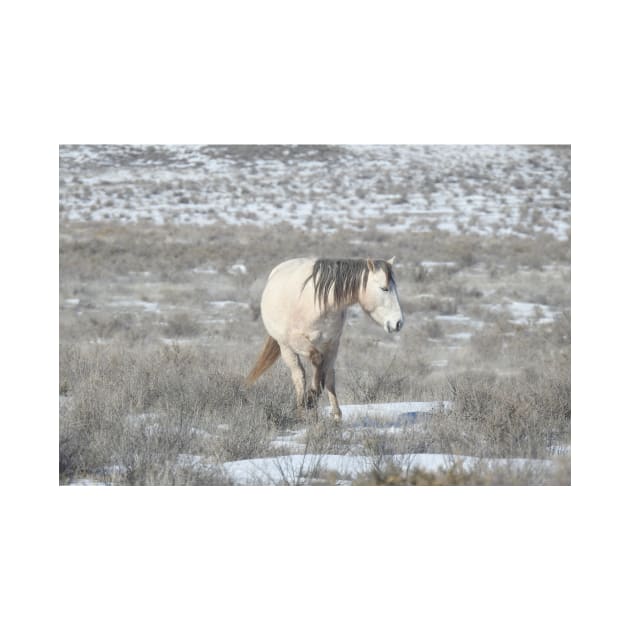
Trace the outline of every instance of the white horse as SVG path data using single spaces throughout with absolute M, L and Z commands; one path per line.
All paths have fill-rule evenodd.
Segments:
M 348 306 L 359 303 L 365 312 L 389 333 L 401 331 L 404 321 L 392 269 L 394 258 L 388 261 L 367 259 L 326 259 L 298 258 L 283 262 L 271 271 L 261 298 L 261 314 L 268 336 L 260 356 L 247 378 L 250 385 L 281 356 L 289 368 L 295 388 L 298 408 L 313 408 L 323 388 L 327 391 L 334 418 L 339 422 L 341 414 L 335 390 L 335 377 L 334 366 Z M 300 357 L 307 358 L 313 364 L 313 375 L 310 390 L 305 393 L 305 373 Z

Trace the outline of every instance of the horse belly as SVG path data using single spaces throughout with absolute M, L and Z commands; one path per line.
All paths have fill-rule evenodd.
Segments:
M 289 324 L 287 337 L 288 345 L 297 353 L 305 357 L 312 357 L 314 351 L 321 355 L 328 355 L 331 349 L 336 347 L 339 341 L 345 320 L 345 311 L 330 312 L 324 315 L 310 308 L 305 312 L 297 309 L 294 317 Z

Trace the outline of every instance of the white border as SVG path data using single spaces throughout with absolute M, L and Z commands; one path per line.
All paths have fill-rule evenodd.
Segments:
M 62 623 L 64 628 L 161 627 L 208 623 L 223 628 L 257 625 L 278 627 L 379 626 L 438 623 L 442 627 L 564 627 L 575 621 L 614 619 L 619 587 L 608 572 L 627 555 L 627 545 L 619 544 L 623 524 L 612 470 L 619 460 L 613 450 L 625 425 L 614 396 L 624 390 L 626 370 L 599 349 L 618 348 L 619 327 L 613 312 L 624 261 L 625 231 L 617 228 L 627 195 L 623 188 L 628 104 L 620 89 L 627 41 L 615 3 L 605 2 L 591 12 L 566 2 L 450 2 L 430 3 L 322 2 L 305 6 L 287 2 L 178 3 L 110 2 L 106 6 L 64 1 L 6 8 L 4 51 L 10 65 L 5 94 L 9 132 L 3 162 L 9 193 L 5 210 L 4 259 L 9 359 L 5 484 L 9 486 L 5 515 L 9 584 L 7 612 L 28 621 Z M 55 212 L 57 143 L 150 142 L 573 143 L 575 262 L 574 460 L 588 450 L 588 466 L 576 465 L 574 488 L 459 489 L 57 488 L 57 217 Z M 597 323 L 593 302 L 612 311 Z M 606 448 L 606 465 L 596 458 L 598 447 Z M 588 324 L 597 325 L 595 337 L 588 337 Z

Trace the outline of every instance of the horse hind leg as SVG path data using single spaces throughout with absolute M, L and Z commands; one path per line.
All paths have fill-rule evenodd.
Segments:
M 296 402 L 298 409 L 303 408 L 305 400 L 304 394 L 305 392 L 305 372 L 298 355 L 287 346 L 283 345 L 280 345 L 281 356 L 290 371 L 292 381 L 294 385 L 296 396 Z

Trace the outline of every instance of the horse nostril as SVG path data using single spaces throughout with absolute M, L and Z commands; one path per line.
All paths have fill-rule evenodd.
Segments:
M 403 324 L 402 320 L 398 320 L 396 324 L 396 330 L 398 333 L 401 329 Z

